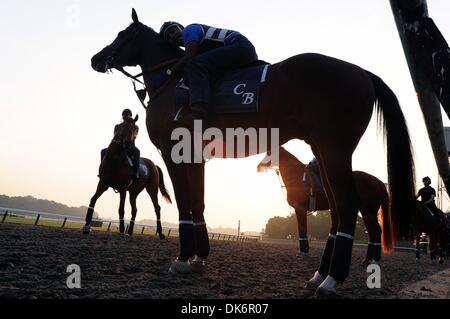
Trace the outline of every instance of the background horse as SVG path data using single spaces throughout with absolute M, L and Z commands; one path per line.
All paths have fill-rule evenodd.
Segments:
M 313 53 L 294 56 L 269 67 L 265 83 L 261 84 L 258 100 L 258 113 L 220 114 L 212 112 L 203 128 L 214 127 L 222 133 L 222 137 L 216 137 L 214 141 L 225 150 L 218 155 L 229 158 L 243 157 L 266 152 L 272 146 L 255 148 L 247 145 L 244 153 L 226 153 L 227 145 L 236 139 L 228 141 L 224 139 L 226 128 L 236 128 L 262 130 L 279 129 L 277 148 L 292 139 L 300 139 L 308 143 L 319 162 L 325 189 L 330 202 L 332 223 L 327 243 L 318 269 L 308 283 L 308 287 L 317 288 L 316 295 L 325 297 L 336 295 L 336 285 L 343 282 L 349 274 L 354 233 L 359 204 L 352 168 L 352 155 L 370 121 L 375 106 L 387 145 L 387 160 L 392 219 L 396 234 L 400 236 L 407 232 L 413 210 L 412 199 L 415 193 L 413 160 L 409 136 L 405 120 L 396 96 L 381 78 L 360 67 L 328 56 Z M 119 33 L 114 41 L 92 57 L 91 65 L 94 70 L 104 73 L 109 69 L 140 65 L 150 99 L 146 121 L 149 137 L 153 144 L 160 150 L 173 184 L 179 215 L 179 230 L 180 254 L 168 270 L 179 273 L 190 273 L 201 268 L 210 251 L 207 229 L 204 217 L 204 164 L 187 161 L 178 162 L 172 159 L 172 149 L 179 142 L 171 138 L 173 131 L 178 125 L 171 115 L 176 111 L 174 93 L 180 75 L 171 76 L 166 83 L 155 91 L 151 85 L 151 77 L 157 73 L 164 75 L 168 62 L 183 57 L 184 51 L 165 42 L 159 34 L 139 21 L 133 8 L 131 24 Z M 271 141 L 273 136 L 268 136 L 267 140 Z
M 429 238 L 429 246 L 430 256 L 432 263 L 436 263 L 436 256 L 439 251 L 439 263 L 443 264 L 445 255 L 447 248 L 447 218 L 442 215 L 440 222 L 435 218 L 429 208 L 427 208 L 422 202 L 418 201 L 416 203 L 416 213 L 413 224 L 413 228 L 415 240 L 416 252 L 416 261 L 420 261 L 420 238 L 422 233 L 426 233 Z
M 383 182 L 371 175 L 360 171 L 355 171 L 354 176 L 356 187 L 360 200 L 359 210 L 361 213 L 369 236 L 369 240 L 366 257 L 362 264 L 368 264 L 373 261 L 379 262 L 381 258 L 381 246 L 386 253 L 392 251 L 394 247 L 391 221 L 389 219 L 389 195 Z M 311 184 L 311 180 L 308 173 L 305 180 L 306 166 L 300 160 L 282 147 L 279 148 L 279 170 L 286 189 L 288 203 L 295 209 L 298 225 L 300 255 L 309 253 L 309 244 L 307 234 L 307 214 L 309 210 Z M 330 206 L 326 197 L 317 196 L 317 198 L 315 210 L 328 210 Z M 257 167 L 270 167 L 270 156 L 266 156 Z M 380 228 L 379 219 L 382 225 Z
M 98 183 L 96 192 L 91 199 L 86 216 L 86 223 L 83 229 L 83 233 L 88 234 L 91 229 L 91 223 L 95 205 L 97 200 L 107 189 L 111 187 L 120 194 L 119 216 L 119 232 L 123 234 L 125 230 L 124 216 L 125 212 L 124 208 L 127 190 L 130 195 L 130 202 L 132 209 L 132 215 L 128 231 L 128 235 L 132 235 L 134 227 L 137 211 L 136 202 L 137 197 L 144 188 L 150 196 L 153 203 L 157 219 L 157 232 L 162 240 L 165 236 L 162 233 L 160 215 L 160 207 L 158 201 L 158 188 L 166 200 L 171 204 L 171 198 L 165 187 L 162 170 L 149 159 L 143 157 L 140 164 L 145 166 L 147 174 L 140 174 L 139 178 L 130 185 L 132 173 L 132 168 L 127 154 L 126 147 L 130 143 L 134 133 L 137 128 L 135 124 L 137 117 L 134 119 L 128 119 L 119 125 L 118 129 L 106 152 L 106 156 L 102 159 L 99 170 L 99 175 L 100 179 Z

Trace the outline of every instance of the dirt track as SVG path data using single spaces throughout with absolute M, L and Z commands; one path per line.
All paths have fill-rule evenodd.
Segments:
M 77 230 L 6 224 L 0 224 L 0 298 L 312 298 L 311 293 L 301 287 L 317 268 L 322 250 L 314 246 L 308 259 L 296 257 L 296 245 L 224 242 L 212 241 L 207 273 L 203 275 L 190 275 L 183 277 L 169 274 L 167 270 L 178 250 L 178 239 L 160 240 L 155 237 L 137 235 L 127 239 L 117 234 L 99 232 L 84 236 Z M 448 261 L 443 265 L 431 265 L 426 255 L 418 265 L 413 254 L 400 252 L 382 257 L 382 289 L 368 289 L 366 285 L 367 272 L 360 264 L 365 254 L 365 248 L 354 248 L 353 261 L 350 278 L 338 289 L 342 298 L 398 298 L 400 290 L 408 285 L 450 267 Z M 68 289 L 66 285 L 66 267 L 70 264 L 78 264 L 81 268 L 81 289 Z

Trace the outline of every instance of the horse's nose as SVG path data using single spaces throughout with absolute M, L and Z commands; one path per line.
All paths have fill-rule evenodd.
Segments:
M 91 67 L 96 71 L 101 73 L 105 73 L 107 71 L 107 67 L 108 67 L 106 60 L 107 62 L 106 56 L 107 56 L 106 52 L 105 52 L 107 48 L 105 48 L 99 52 L 92 57 L 91 60 Z

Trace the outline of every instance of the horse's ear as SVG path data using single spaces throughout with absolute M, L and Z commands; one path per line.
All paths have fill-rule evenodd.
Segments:
M 133 7 L 132 9 L 132 19 L 134 23 L 138 23 L 139 22 L 137 14 L 135 9 Z
M 137 122 L 139 117 L 137 113 L 134 119 L 134 122 Z

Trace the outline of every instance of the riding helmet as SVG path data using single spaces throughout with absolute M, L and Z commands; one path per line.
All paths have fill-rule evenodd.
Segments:
M 163 24 L 160 29 L 160 35 L 165 41 L 166 39 L 166 31 L 173 27 L 177 27 L 181 32 L 184 28 L 184 26 L 177 22 L 172 21 L 168 21 Z
M 132 113 L 130 109 L 124 109 L 122 113 L 122 117 L 124 118 L 128 117 L 132 117 Z
M 427 176 L 423 178 L 422 181 L 422 182 L 429 181 L 427 182 L 431 183 L 431 181 L 430 177 Z

